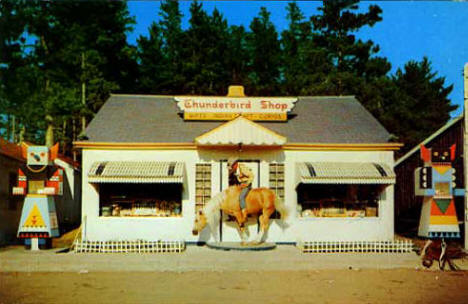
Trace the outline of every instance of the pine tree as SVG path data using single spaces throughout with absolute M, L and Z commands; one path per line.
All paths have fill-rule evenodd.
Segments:
M 289 22 L 289 27 L 281 33 L 282 59 L 282 90 L 284 95 L 296 95 L 315 94 L 314 90 L 324 79 L 331 67 L 327 60 L 327 56 L 326 52 L 319 48 L 312 39 L 313 37 L 311 22 L 306 21 L 302 12 L 296 2 L 290 2 L 287 8 L 287 18 Z
M 0 136 L 14 142 L 19 139 L 19 133 L 24 123 L 21 110 L 25 103 L 29 92 L 27 84 L 22 79 L 30 74 L 29 57 L 24 53 L 27 46 L 24 33 L 27 25 L 27 21 L 31 12 L 24 1 L 1 1 L 0 4 Z
M 382 20 L 381 16 L 382 10 L 376 5 L 370 5 L 367 11 L 362 13 L 357 13 L 359 0 L 338 0 L 334 1 L 323 1 L 323 6 L 319 8 L 321 14 L 310 17 L 314 31 L 314 41 L 317 47 L 327 51 L 327 61 L 333 65 L 333 69 L 329 71 L 326 81 L 321 87 L 322 93 L 336 95 L 357 94 L 362 87 L 368 82 L 375 78 L 382 76 L 389 72 L 390 68 L 390 64 L 384 58 L 372 57 L 379 51 L 379 47 L 370 40 L 364 41 L 356 38 L 354 33 L 365 26 L 372 26 L 376 23 Z
M 372 42 L 357 39 L 354 34 L 365 26 L 372 26 L 381 20 L 381 8 L 371 4 L 367 10 L 358 11 L 358 0 L 324 1 L 318 14 L 306 20 L 296 3 L 287 4 L 289 27 L 281 33 L 280 41 L 267 9 L 263 8 L 251 22 L 248 31 L 241 26 L 230 26 L 216 8 L 211 15 L 204 11 L 200 2 L 191 3 L 189 27 L 185 32 L 181 26 L 182 18 L 177 1 L 168 0 L 161 3 L 161 21 L 151 24 L 148 37 L 139 37 L 136 48 L 127 44 L 126 36 L 135 21 L 129 16 L 126 3 L 113 1 L 85 2 L 18 1 L 6 0 L 0 2 L 0 135 L 17 142 L 23 134 L 28 141 L 43 143 L 46 130 L 54 129 L 55 138 L 67 147 L 77 136 L 76 130 L 86 124 L 99 109 L 111 92 L 171 94 L 209 94 L 224 95 L 229 84 L 244 84 L 248 95 L 353 95 L 394 134 L 394 139 L 406 143 L 406 150 L 423 139 L 445 123 L 455 108 L 447 97 L 453 87 L 445 84 L 445 79 L 433 71 L 429 60 L 425 57 L 421 62 L 411 61 L 393 75 L 389 75 L 390 65 L 387 59 L 378 56 L 379 47 Z
M 248 74 L 248 91 L 253 95 L 278 95 L 279 91 L 281 53 L 280 48 L 280 43 L 278 39 L 278 35 L 274 26 L 270 19 L 270 14 L 265 7 L 262 7 L 258 16 L 254 18 L 250 25 L 251 32 L 247 35 L 247 44 L 249 55 Z
M 431 64 L 427 57 L 424 57 L 422 61 L 410 61 L 404 65 L 404 70 L 398 69 L 396 73 L 392 78 L 395 87 L 397 88 L 387 101 L 389 104 L 387 113 L 382 118 L 383 122 L 389 130 L 398 136 L 398 140 L 406 144 L 402 152 L 407 151 L 422 141 L 446 123 L 450 118 L 450 112 L 456 110 L 457 106 L 452 104 L 448 96 L 453 89 L 453 85 L 445 85 L 445 77 L 438 77 L 436 72 L 432 70 Z
M 162 80 L 161 89 L 160 93 L 178 94 L 183 86 L 186 80 L 185 76 L 182 71 L 184 59 L 182 53 L 184 45 L 183 46 L 184 34 L 181 25 L 183 16 L 180 11 L 178 1 L 174 0 L 162 1 L 160 8 L 160 12 L 161 20 L 159 24 L 162 33 L 162 50 L 163 56 L 166 61 L 163 70 L 160 71 Z
M 169 71 L 170 65 L 162 50 L 163 50 L 163 37 L 161 29 L 158 23 L 153 22 L 149 30 L 149 37 L 140 36 L 137 41 L 139 65 L 139 87 L 141 93 L 147 93 L 160 94 L 166 91 L 170 91 L 169 86 L 169 80 L 173 74 Z
M 210 17 L 202 8 L 202 4 L 195 1 L 193 1 L 190 8 L 191 17 L 189 21 L 190 25 L 184 36 L 184 66 L 183 71 L 187 81 L 185 82 L 184 92 L 192 94 L 200 94 L 217 95 L 225 93 L 226 88 L 229 83 L 229 69 L 225 67 L 225 62 L 224 58 L 228 48 L 228 28 L 227 23 L 223 16 L 215 9 Z
M 3 83 L 15 83 L 14 87 L 7 85 L 1 89 L 2 101 L 8 100 L 9 107 L 18 113 L 15 130 L 26 130 L 26 139 L 43 144 L 45 129 L 55 128 L 55 137 L 69 143 L 77 137 L 73 132 L 80 118 L 84 117 L 88 121 L 108 97 L 111 91 L 136 89 L 134 85 L 136 63 L 133 49 L 126 44 L 126 32 L 131 29 L 133 20 L 129 17 L 125 2 L 61 2 L 27 1 L 16 2 L 2 1 L 0 9 L 12 12 L 21 17 L 15 20 L 2 17 L 0 22 L 9 21 L 1 31 L 16 29 L 16 41 L 21 41 L 21 37 L 28 37 L 27 46 L 24 41 L 19 44 L 22 48 L 18 52 L 23 65 L 14 72 L 9 68 L 15 66 L 11 60 L 1 67 L 9 67 L 7 73 L 0 72 L 2 76 L 7 75 L 11 79 Z M 21 96 L 13 96 L 15 91 L 22 92 Z M 81 96 L 85 97 L 83 106 Z M 17 6 L 12 10 L 11 5 Z
M 243 26 L 236 26 L 234 25 L 229 27 L 228 42 L 227 40 L 228 45 L 224 56 L 225 60 L 225 67 L 229 73 L 230 84 L 234 84 L 243 85 L 247 82 L 247 65 L 249 59 L 247 49 L 247 33 Z

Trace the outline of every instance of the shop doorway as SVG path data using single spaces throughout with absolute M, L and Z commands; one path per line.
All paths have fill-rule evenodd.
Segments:
M 227 215 L 222 213 L 220 225 L 220 241 L 236 241 L 236 242 L 241 240 L 237 229 L 237 224 L 234 220 Z M 239 163 L 250 168 L 250 169 L 254 174 L 254 178 L 252 183 L 252 187 L 255 188 L 260 187 L 260 160 L 240 159 Z M 227 160 L 222 160 L 220 163 L 220 191 L 222 191 L 229 187 L 229 172 L 227 162 Z M 247 222 L 247 228 L 250 235 L 255 235 L 258 230 L 258 223 L 256 218 L 249 218 Z

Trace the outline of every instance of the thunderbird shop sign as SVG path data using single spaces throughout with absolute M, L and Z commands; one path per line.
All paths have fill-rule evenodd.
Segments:
M 215 97 L 181 96 L 175 98 L 178 106 L 184 113 L 184 120 L 231 120 L 241 115 L 251 120 L 264 121 L 286 121 L 288 112 L 293 108 L 297 98 L 270 97 Z

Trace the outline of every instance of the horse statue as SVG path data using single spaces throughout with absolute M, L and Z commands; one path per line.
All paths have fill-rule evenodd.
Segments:
M 219 222 L 221 210 L 227 214 L 233 216 L 236 220 L 242 244 L 246 244 L 246 237 L 245 225 L 248 215 L 259 215 L 260 226 L 260 230 L 252 244 L 259 244 L 264 242 L 263 237 L 268 229 L 270 216 L 277 210 L 281 214 L 281 219 L 285 219 L 287 215 L 287 210 L 283 200 L 278 199 L 274 191 L 267 188 L 255 188 L 249 191 L 245 199 L 245 208 L 241 210 L 239 197 L 241 190 L 240 185 L 234 185 L 215 195 L 196 215 L 193 229 L 192 231 L 193 235 L 197 235 L 208 225 L 213 235 Z

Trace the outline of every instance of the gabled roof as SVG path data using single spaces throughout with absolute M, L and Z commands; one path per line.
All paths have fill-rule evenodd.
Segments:
M 438 136 L 464 118 L 464 114 L 451 120 L 423 141 L 417 145 L 403 156 L 396 161 L 394 166 L 396 167 L 414 154 L 420 150 L 421 145 L 425 145 L 429 143 Z
M 246 118 L 240 116 L 215 128 L 202 135 L 195 138 L 195 143 L 199 145 L 236 145 L 240 144 L 247 145 L 260 145 L 279 146 L 286 143 L 286 138 Z
M 195 138 L 225 123 L 218 121 L 184 121 L 182 116 L 173 96 L 117 95 L 112 95 L 106 102 L 90 123 L 86 131 L 87 142 L 104 143 L 193 143 Z M 287 122 L 255 122 L 272 131 L 287 137 L 289 143 L 342 143 L 346 144 L 381 143 L 387 143 L 390 135 L 379 122 L 352 96 L 331 97 L 299 97 L 291 113 Z

